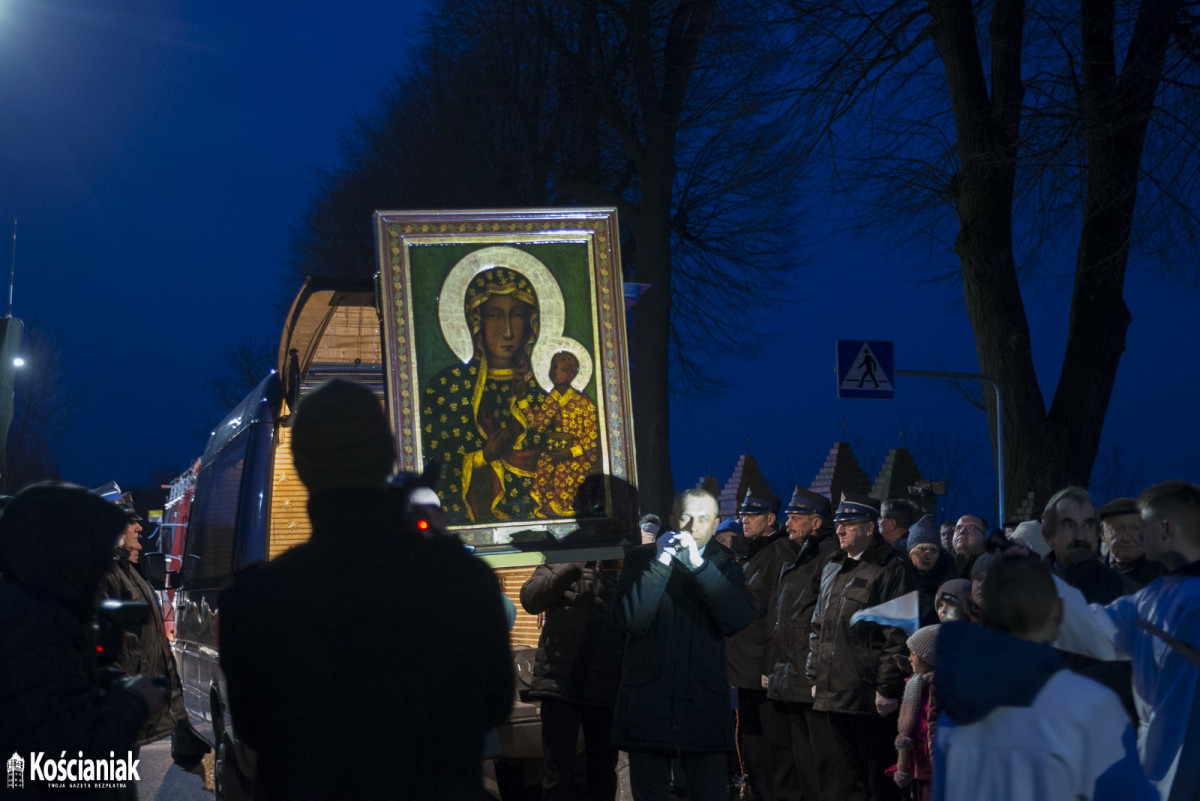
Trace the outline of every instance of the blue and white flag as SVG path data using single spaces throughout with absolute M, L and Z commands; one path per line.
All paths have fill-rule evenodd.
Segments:
M 918 591 L 913 591 L 881 604 L 863 609 L 853 614 L 850 621 L 851 625 L 861 622 L 873 622 L 881 625 L 899 627 L 910 636 L 916 632 L 919 627 L 919 610 Z

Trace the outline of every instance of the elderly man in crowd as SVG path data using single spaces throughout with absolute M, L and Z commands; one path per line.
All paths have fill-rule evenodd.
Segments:
M 833 530 L 828 498 L 796 486 L 787 509 L 786 529 L 796 552 L 794 559 L 783 567 L 768 625 L 770 644 L 768 655 L 773 663 L 768 685 L 767 694 L 787 724 L 791 754 L 802 799 L 820 798 L 818 771 L 811 731 L 813 696 L 806 672 L 812 614 L 817 603 L 818 577 L 825 563 L 840 548 Z
M 1123 594 L 1124 584 L 1119 574 L 1105 568 L 1099 560 L 1099 518 L 1095 505 L 1087 491 L 1079 487 L 1067 487 L 1054 494 L 1046 505 L 1042 515 L 1043 535 L 1052 550 L 1044 558 L 1056 575 L 1081 591 L 1089 603 L 1108 603 Z
M 1162 565 L 1147 559 L 1142 544 L 1142 525 L 1136 499 L 1121 497 L 1112 500 L 1100 508 L 1099 512 L 1102 526 L 1102 538 L 1108 550 L 1107 565 L 1125 578 L 1126 592 L 1134 592 L 1165 573 L 1167 569 Z
M 757 497 L 748 490 L 739 509 L 739 520 L 744 532 L 747 559 L 742 563 L 746 586 L 755 607 L 755 619 L 750 625 L 727 640 L 728 681 L 737 693 L 738 730 L 745 769 L 749 779 L 750 798 L 756 801 L 766 801 L 794 794 L 795 780 L 785 722 L 776 715 L 765 690 L 765 674 L 770 668 L 764 651 L 768 634 L 766 623 L 782 566 L 794 556 L 787 536 L 776 531 L 776 500 Z
M 807 674 L 812 687 L 816 717 L 812 736 L 820 773 L 821 798 L 855 801 L 899 798 L 899 789 L 883 772 L 897 759 L 893 743 L 897 729 L 897 714 L 905 676 L 895 657 L 906 654 L 906 635 L 900 628 L 864 624 L 852 629 L 849 622 L 854 612 L 892 600 L 916 588 L 908 563 L 878 534 L 879 511 L 870 498 L 845 494 L 834 517 L 840 549 L 822 568 L 817 604 L 812 619 Z

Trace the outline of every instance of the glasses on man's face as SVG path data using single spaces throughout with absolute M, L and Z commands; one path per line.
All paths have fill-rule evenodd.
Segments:
M 969 523 L 965 524 L 961 524 L 955 526 L 954 532 L 973 530 L 977 531 L 982 533 L 983 529 L 974 524 Z

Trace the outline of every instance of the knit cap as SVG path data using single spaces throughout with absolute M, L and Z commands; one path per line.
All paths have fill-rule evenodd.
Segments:
M 371 390 L 362 385 L 341 379 L 333 379 L 322 384 L 301 399 L 294 416 L 291 441 L 293 460 L 299 478 L 311 493 L 334 488 L 363 486 L 382 487 L 393 470 L 395 459 L 395 442 L 381 405 Z
M 735 537 L 739 537 L 744 536 L 744 528 L 741 522 L 735 519 L 728 519 L 721 523 L 716 530 L 717 534 L 727 531 L 731 531 Z
M 940 531 L 936 520 L 931 514 L 925 514 L 909 529 L 907 541 L 908 549 L 910 553 L 915 546 L 921 544 L 927 544 L 936 546 L 941 549 Z
M 1044 556 L 1051 551 L 1051 546 L 1047 543 L 1043 534 L 1043 529 L 1041 521 L 1024 521 L 1017 526 L 1010 539 L 1040 556 Z
M 970 598 L 971 590 L 971 582 L 967 579 L 956 578 L 944 582 L 939 588 L 937 592 L 936 599 L 940 599 L 944 596 L 950 596 L 957 604 L 963 604 L 966 600 Z
M 940 623 L 919 628 L 906 642 L 911 653 L 915 654 L 931 667 L 935 667 L 936 657 L 936 646 L 938 633 L 940 629 Z

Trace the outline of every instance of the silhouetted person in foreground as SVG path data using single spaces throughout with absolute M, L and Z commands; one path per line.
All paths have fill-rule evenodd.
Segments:
M 164 709 L 167 691 L 148 676 L 108 680 L 99 668 L 93 629 L 100 579 L 111 564 L 113 547 L 127 524 L 123 511 L 83 488 L 66 484 L 38 484 L 19 493 L 0 517 L 0 751 L 6 761 L 15 753 L 25 760 L 24 789 L 12 791 L 23 799 L 59 798 L 48 794 L 47 784 L 33 780 L 32 753 L 43 752 L 46 760 L 75 759 L 107 760 L 111 754 L 124 759 L 144 721 Z M 71 797 L 121 798 L 121 789 L 108 786 Z
M 421 536 L 406 515 L 406 495 L 386 487 L 395 457 L 394 440 L 380 405 L 368 388 L 333 379 L 301 399 L 291 428 L 295 471 L 308 490 L 312 538 L 269 563 L 242 570 L 220 597 L 220 655 L 235 733 L 258 754 L 255 798 L 294 801 L 309 799 L 476 799 L 482 797 L 481 764 L 485 733 L 503 723 L 513 702 L 514 686 L 508 631 L 497 580 L 484 562 L 471 556 L 456 538 Z

